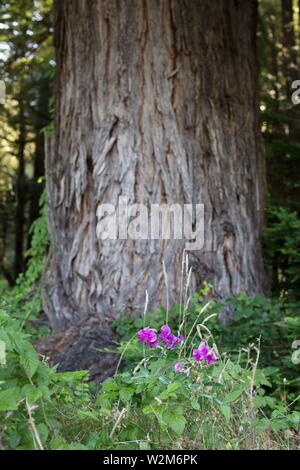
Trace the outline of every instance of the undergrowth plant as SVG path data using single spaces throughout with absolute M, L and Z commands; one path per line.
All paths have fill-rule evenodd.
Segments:
M 23 331 L 22 321 L 13 318 L 0 308 L 0 449 L 42 449 L 46 447 L 53 448 L 52 441 L 59 448 L 59 442 L 65 442 L 59 437 L 63 429 L 63 422 L 61 418 L 61 412 L 67 413 L 79 406 L 84 410 L 88 386 L 86 382 L 89 373 L 82 371 L 58 374 L 55 367 L 49 367 L 46 360 L 37 354 L 31 342 L 28 334 Z
M 272 290 L 274 295 L 287 298 L 291 301 L 300 300 L 300 225 L 299 210 L 291 210 L 285 207 L 272 206 L 267 211 L 268 226 L 265 230 L 264 237 L 265 245 L 264 249 L 265 259 L 270 271 L 272 279 Z
M 211 287 L 208 283 L 189 299 L 186 288 L 180 305 L 165 309 L 161 308 L 150 314 L 146 310 L 141 318 L 129 318 L 121 315 L 114 325 L 121 338 L 120 345 L 115 352 L 120 355 L 119 366 L 114 376 L 100 385 L 90 382 L 87 371 L 56 373 L 56 367 L 49 367 L 47 358 L 38 355 L 32 344 L 32 333 L 36 334 L 28 321 L 36 318 L 40 307 L 40 297 L 32 291 L 32 284 L 37 285 L 42 272 L 47 242 L 45 219 L 43 214 L 33 227 L 32 247 L 27 271 L 20 279 L 12 295 L 5 295 L 0 310 L 0 447 L 6 449 L 228 449 L 290 448 L 299 446 L 299 425 L 297 367 L 291 360 L 291 344 L 300 331 L 296 305 L 288 304 L 282 300 L 274 302 L 262 297 L 249 297 L 242 295 L 218 304 L 207 298 Z M 218 313 L 229 303 L 235 312 L 230 325 L 226 327 L 217 321 Z
M 299 314 L 300 304 L 288 302 L 284 299 L 270 299 L 260 295 L 250 297 L 243 293 L 239 295 L 220 302 L 206 301 L 210 288 L 207 283 L 203 290 L 193 295 L 190 304 L 184 313 L 184 330 L 192 332 L 195 336 L 195 326 L 199 320 L 205 316 L 203 320 L 203 328 L 208 328 L 218 346 L 219 352 L 230 353 L 232 360 L 245 364 L 247 359 L 246 355 L 241 355 L 241 350 L 246 349 L 260 338 L 260 351 L 259 366 L 267 372 L 270 384 L 267 392 L 277 399 L 284 396 L 291 402 L 296 400 L 294 407 L 298 405 L 300 386 L 299 362 L 295 363 L 292 358 L 295 353 L 293 345 L 300 337 L 300 318 Z M 128 339 L 134 335 L 136 330 L 142 328 L 145 323 L 145 318 L 126 317 L 121 315 L 115 323 L 116 330 L 122 339 L 121 350 L 127 343 Z M 160 308 L 146 317 L 149 326 L 155 329 L 166 319 L 166 309 Z M 142 356 L 142 352 L 134 341 L 126 350 L 126 359 L 128 366 L 138 358 Z M 178 328 L 178 319 L 180 315 L 180 305 L 176 305 L 168 311 L 169 325 L 173 328 Z M 228 325 L 219 321 L 218 317 L 223 308 L 228 306 L 231 308 L 233 315 Z
M 35 335 L 45 333 L 47 331 L 36 331 L 28 322 L 28 320 L 36 320 L 42 309 L 41 293 L 39 283 L 45 264 L 45 259 L 49 243 L 49 239 L 45 212 L 46 196 L 45 190 L 40 197 L 40 215 L 32 225 L 30 229 L 31 237 L 31 246 L 27 253 L 27 267 L 25 272 L 19 275 L 15 285 L 12 289 L 8 290 L 4 285 L 0 291 L 1 297 L 1 303 L 9 314 L 22 320 L 22 324 L 30 333 Z
M 132 319 L 131 326 L 121 317 L 117 323 L 117 329 L 128 337 L 136 327 L 142 327 L 138 334 L 120 347 L 129 362 L 129 369 L 104 383 L 100 399 L 102 406 L 116 413 L 118 417 L 115 431 L 119 428 L 118 440 L 113 443 L 123 449 L 139 444 L 143 448 L 212 448 L 262 448 L 275 446 L 275 440 L 282 439 L 280 445 L 289 446 L 289 432 L 298 432 L 300 413 L 292 409 L 293 403 L 288 403 L 286 396 L 281 402 L 269 396 L 267 391 L 273 388 L 269 378 L 273 371 L 267 368 L 263 370 L 259 368 L 260 349 L 260 340 L 253 341 L 251 346 L 243 347 L 232 360 L 226 352 L 221 353 L 215 342 L 216 338 L 208 326 L 216 318 L 215 307 L 211 301 L 205 303 L 204 298 L 210 287 L 206 285 L 204 290 L 194 296 L 192 306 L 184 313 L 186 337 L 175 347 L 170 347 L 168 342 L 158 342 L 164 337 L 166 326 L 162 327 L 161 334 L 157 333 L 159 323 L 167 313 L 160 308 L 154 315 L 141 319 Z M 180 306 L 168 312 L 169 324 L 175 329 L 178 321 Z M 136 354 L 140 348 L 140 362 L 133 367 L 133 358 Z M 276 432 L 280 430 L 284 431 L 280 439 Z M 148 429 L 147 440 L 143 432 Z M 138 342 L 145 344 L 143 350 Z M 214 332 L 220 337 L 217 327 Z M 212 349 L 206 345 L 212 342 Z M 210 353 L 212 360 L 207 360 Z
M 267 394 L 270 383 L 268 371 L 259 369 L 260 346 L 258 342 L 240 351 L 239 356 L 231 359 L 227 352 L 222 353 L 211 331 L 207 326 L 212 317 L 211 303 L 205 302 L 201 292 L 195 299 L 195 317 L 182 310 L 180 324 L 170 327 L 171 322 L 176 323 L 169 312 L 170 325 L 160 325 L 156 328 L 148 325 L 148 315 L 142 319 L 143 325 L 136 330 L 132 338 L 121 346 L 122 352 L 120 362 L 129 359 L 127 367 L 99 386 L 88 382 L 88 373 L 84 371 L 60 373 L 48 366 L 46 359 L 38 355 L 32 346 L 29 335 L 24 332 L 22 321 L 13 318 L 2 310 L 0 316 L 0 439 L 2 448 L 25 449 L 193 449 L 291 448 L 296 445 L 299 428 L 299 414 L 286 399 L 279 402 Z M 182 318 L 186 318 L 188 327 L 182 324 Z M 133 358 L 134 351 L 138 351 L 135 362 Z

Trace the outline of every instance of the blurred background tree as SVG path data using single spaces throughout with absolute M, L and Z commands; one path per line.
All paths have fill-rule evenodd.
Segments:
M 29 228 L 39 213 L 39 199 L 43 186 L 44 164 L 44 131 L 51 119 L 50 107 L 55 66 L 53 58 L 52 35 L 51 1 L 14 0 L 7 2 L 2 2 L 0 6 L 0 76 L 6 86 L 6 102 L 0 108 L 0 273 L 12 285 L 19 274 L 24 271 L 26 263 L 26 252 L 30 242 Z
M 300 106 L 292 103 L 291 99 L 293 81 L 300 79 L 300 29 L 299 2 L 294 0 L 260 0 L 259 5 L 258 47 L 260 62 L 260 107 L 261 129 L 266 159 L 267 173 L 267 228 L 265 234 L 265 254 L 271 280 L 271 290 L 274 295 L 282 295 L 294 299 L 299 299 L 300 291 L 300 229 L 299 213 L 300 209 Z

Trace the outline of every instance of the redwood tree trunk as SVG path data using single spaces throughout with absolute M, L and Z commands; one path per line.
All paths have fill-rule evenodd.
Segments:
M 256 91 L 257 83 L 256 42 L 256 1 L 212 0 L 57 0 L 55 26 L 57 61 L 55 136 L 48 144 L 46 162 L 49 226 L 52 245 L 47 272 L 44 281 L 44 307 L 54 328 L 63 328 L 92 319 L 101 322 L 114 318 L 122 312 L 129 314 L 143 314 L 146 289 L 149 296 L 149 309 L 166 304 L 166 289 L 162 266 L 164 260 L 168 277 L 168 295 L 170 304 L 179 301 L 184 240 L 135 241 L 123 240 L 99 242 L 96 236 L 96 210 L 99 203 L 117 204 L 119 196 L 127 196 L 130 203 L 203 203 L 205 207 L 205 244 L 202 250 L 189 252 L 189 262 L 193 270 L 190 290 L 198 289 L 205 279 L 213 283 L 215 295 L 222 298 L 243 291 L 251 294 L 262 290 L 263 272 L 260 241 L 263 207 L 263 166 L 258 144 Z

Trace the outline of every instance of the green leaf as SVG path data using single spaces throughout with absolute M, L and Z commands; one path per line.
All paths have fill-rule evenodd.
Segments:
M 168 386 L 168 392 L 173 392 L 182 386 L 180 385 L 182 384 L 175 382 L 171 383 Z
M 16 448 L 19 444 L 21 440 L 21 436 L 18 432 L 14 431 L 9 434 L 9 443 L 11 448 L 16 449 Z
M 266 377 L 264 371 L 262 370 L 257 369 L 255 375 L 255 381 L 254 381 L 256 386 L 263 385 L 265 385 L 271 387 L 271 383 L 270 382 Z
M 1 391 L 0 392 L 0 411 L 8 411 L 17 409 L 18 405 L 18 401 L 19 402 L 21 398 L 20 389 L 16 387 L 8 389 Z
M 72 383 L 77 381 L 86 380 L 87 380 L 89 375 L 88 371 L 82 370 L 77 370 L 79 371 L 74 371 L 55 373 L 55 377 L 61 381 L 68 383 Z
M 21 367 L 23 367 L 26 373 L 29 378 L 32 378 L 36 371 L 39 364 L 39 360 L 36 352 L 33 347 L 27 347 L 23 352 L 23 353 L 20 357 L 20 363 Z
M 22 390 L 22 394 L 26 394 L 25 395 L 27 399 L 30 404 L 34 404 L 43 394 L 43 391 L 39 388 L 37 388 L 31 385 L 32 384 L 28 384 L 24 386 Z
M 224 400 L 224 403 L 227 404 L 232 402 L 236 400 L 243 394 L 244 390 L 244 388 L 241 388 L 234 390 L 227 395 L 226 396 Z
M 119 394 L 121 400 L 125 402 L 129 401 L 133 395 L 135 390 L 134 389 L 133 387 L 124 387 L 120 389 Z
M 277 419 L 273 421 L 271 421 L 271 429 L 275 431 L 287 429 L 289 428 L 289 424 L 287 420 L 285 419 Z
M 220 406 L 220 410 L 222 413 L 227 423 L 228 422 L 229 422 L 231 418 L 231 409 L 229 405 L 227 404 L 223 404 L 221 405 Z
M 263 418 L 259 420 L 256 427 L 259 432 L 263 432 L 271 427 L 271 421 L 267 418 Z
M 173 415 L 169 421 L 169 424 L 171 428 L 172 429 L 178 434 L 182 434 L 185 428 L 186 423 L 186 419 L 181 415 Z
M 192 408 L 195 410 L 199 410 L 200 408 L 200 404 L 197 402 L 199 401 L 193 400 L 192 399 L 191 404 Z
M 147 415 L 147 414 L 151 414 L 154 413 L 155 409 L 155 404 L 154 406 L 152 405 L 148 405 L 142 409 L 142 412 Z
M 117 385 L 111 377 L 104 382 L 102 386 L 102 390 L 107 391 L 114 391 L 118 390 L 119 387 L 118 384 Z
M 99 421 L 99 417 L 94 413 L 92 411 L 84 410 L 79 410 L 77 411 L 77 415 L 80 419 L 84 419 L 87 418 L 91 419 L 95 421 Z
M 43 443 L 44 442 L 47 440 L 48 436 L 48 429 L 46 425 L 47 424 L 41 423 L 37 425 L 37 429 Z

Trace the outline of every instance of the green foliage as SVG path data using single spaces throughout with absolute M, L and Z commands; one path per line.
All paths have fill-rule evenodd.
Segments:
M 38 216 L 38 201 L 43 188 L 41 181 L 44 170 L 44 139 L 43 130 L 47 128 L 52 119 L 50 103 L 53 91 L 53 83 L 55 72 L 54 50 L 52 34 L 53 28 L 52 8 L 53 0 L 34 1 L 30 0 L 11 0 L 0 3 L 0 79 L 6 83 L 6 102 L 0 105 L 0 269 L 0 275 L 4 277 L 11 287 L 19 275 L 27 267 L 23 256 L 30 243 L 29 227 Z
M 120 346 L 130 370 L 109 381 L 103 388 L 102 405 L 108 407 L 118 403 L 119 414 L 124 408 L 122 439 L 143 442 L 143 433 L 136 423 L 142 421 L 148 430 L 153 430 L 148 436 L 148 446 L 168 447 L 175 440 L 186 447 L 197 448 L 253 448 L 278 446 L 278 435 L 276 445 L 268 440 L 266 445 L 264 432 L 286 431 L 288 436 L 291 429 L 299 430 L 299 365 L 292 361 L 292 344 L 300 335 L 299 304 L 287 303 L 284 299 L 273 301 L 262 296 L 249 297 L 243 294 L 220 304 L 205 301 L 208 285 L 205 290 L 194 295 L 192 305 L 183 313 L 185 334 L 190 343 L 184 350 L 189 353 L 200 339 L 194 333 L 209 335 L 217 343 L 221 359 L 215 366 L 186 375 L 174 373 L 175 356 L 172 351 L 167 358 L 157 358 L 151 350 L 149 359 L 140 348 L 140 366 L 132 367 L 139 348 L 135 338 Z M 156 329 L 164 322 L 167 315 L 165 309 L 158 309 L 154 314 L 143 319 L 126 319 L 121 316 L 116 323 L 117 332 L 124 334 L 127 339 L 134 336 L 135 330 L 147 324 Z M 216 321 L 216 317 L 224 307 L 230 306 L 234 318 L 228 326 Z M 176 328 L 180 314 L 180 306 L 176 306 L 168 314 L 169 324 Z M 168 402 L 179 410 L 178 429 L 176 415 L 173 427 L 165 416 L 169 416 Z M 127 424 L 136 434 L 126 435 Z M 176 430 L 183 440 L 175 438 Z M 172 398 L 168 393 L 173 385 Z
M 300 105 L 293 105 L 291 100 L 293 80 L 298 79 L 297 66 L 293 72 L 287 65 L 297 60 L 299 65 L 299 24 L 296 19 L 289 27 L 291 33 L 289 37 L 290 44 L 284 44 L 283 31 L 284 30 L 282 4 L 279 0 L 260 0 L 259 4 L 258 39 L 258 51 L 260 62 L 260 88 L 259 92 L 260 104 L 261 131 L 264 144 L 264 153 L 266 158 L 267 180 L 267 192 L 271 206 L 285 207 L 292 211 L 299 210 L 299 182 L 300 178 L 299 151 L 299 131 Z M 296 37 L 296 43 L 292 43 Z
M 40 215 L 34 222 L 30 228 L 30 234 L 32 235 L 30 248 L 27 252 L 28 261 L 27 268 L 24 274 L 21 274 L 17 280 L 18 291 L 26 292 L 32 288 L 41 277 L 44 267 L 45 256 L 48 248 L 49 242 L 47 223 L 45 214 L 46 194 L 45 189 L 40 198 Z
M 272 207 L 268 212 L 269 225 L 265 231 L 265 257 L 272 273 L 272 287 L 274 294 L 299 299 L 300 297 L 300 219 L 296 211 L 291 211 L 283 207 L 276 208 Z
M 300 338 L 300 330 L 299 303 L 289 303 L 283 299 L 272 300 L 262 296 L 256 296 L 250 297 L 242 294 L 224 302 L 234 307 L 233 317 L 229 325 L 225 325 L 220 322 L 210 322 L 209 326 L 221 350 L 230 353 L 232 357 L 238 358 L 241 349 L 246 348 L 260 337 L 260 358 L 259 363 L 261 367 L 268 371 L 271 388 L 268 392 L 277 398 L 284 396 L 291 401 L 297 398 L 300 388 L 299 365 L 293 363 L 292 359 L 293 351 L 292 346 L 294 341 Z M 222 308 L 223 304 L 217 308 Z
M 188 309 L 184 309 L 180 304 L 176 304 L 170 308 L 168 312 L 162 307 L 157 308 L 154 312 L 148 312 L 142 317 L 130 317 L 121 314 L 114 323 L 114 327 L 120 338 L 121 338 L 119 350 L 122 352 L 126 346 L 126 359 L 128 364 L 135 361 L 139 358 L 143 358 L 143 352 L 136 342 L 130 342 L 129 340 L 136 335 L 137 331 L 146 325 L 152 328 L 156 329 L 164 323 L 169 325 L 175 331 L 185 336 L 192 330 L 193 332 L 197 322 L 204 318 L 204 313 L 207 319 L 212 314 L 214 319 L 217 314 L 215 311 L 215 304 L 211 301 L 207 302 L 206 297 L 212 287 L 209 283 L 205 282 L 202 290 L 193 295 L 191 304 Z M 196 336 L 194 332 L 192 339 Z
M 143 350 L 144 357 L 138 363 L 105 382 L 95 404 L 100 407 L 107 417 L 107 431 L 100 435 L 95 443 L 95 448 L 115 449 L 218 449 L 267 448 L 273 445 L 285 447 L 289 446 L 288 439 L 277 432 L 287 430 L 298 432 L 300 413 L 289 409 L 287 402 L 279 402 L 266 394 L 266 388 L 271 387 L 268 370 L 257 369 L 259 350 L 255 344 L 253 348 L 254 358 L 245 351 L 233 362 L 225 353 L 214 366 L 201 366 L 192 360 L 190 346 L 195 343 L 191 340 L 178 351 L 169 351 L 158 349 Z M 174 365 L 178 360 L 184 367 L 184 373 L 175 372 Z M 134 338 L 130 341 L 136 348 L 141 347 Z M 127 358 L 128 346 L 124 351 Z M 211 335 L 207 332 L 207 340 Z
M 221 326 L 215 326 L 213 333 L 206 327 L 214 323 L 212 310 L 217 307 L 207 303 L 202 292 L 195 296 L 192 311 L 180 311 L 181 316 L 188 325 L 180 324 L 186 332 L 186 339 L 177 350 L 172 351 L 162 347 L 147 349 L 138 343 L 135 328 L 133 337 L 123 347 L 123 357 L 128 365 L 123 372 L 118 372 L 100 386 L 87 382 L 88 374 L 84 371 L 59 373 L 36 353 L 29 335 L 24 332 L 23 322 L 0 310 L 0 442 L 3 447 L 9 449 L 32 449 L 36 448 L 59 449 L 196 449 L 290 448 L 293 444 L 290 437 L 299 431 L 300 413 L 287 401 L 287 394 L 281 401 L 271 394 L 274 371 L 267 367 L 259 368 L 259 355 L 264 353 L 259 350 L 257 342 L 236 354 L 234 349 L 230 357 L 223 347 L 226 342 L 236 341 L 237 337 L 225 336 Z M 246 318 L 250 323 L 254 340 L 259 325 L 255 323 L 253 311 L 260 311 L 262 315 L 266 307 L 262 300 L 248 299 L 244 297 L 237 301 L 237 322 Z M 213 344 L 219 358 L 215 365 L 206 366 L 193 360 L 192 349 L 199 346 L 200 336 L 208 343 Z M 156 313 L 157 329 L 164 321 L 163 312 L 162 308 Z M 247 341 L 247 330 L 241 327 L 240 344 Z M 179 361 L 184 372 L 175 372 L 174 366 Z M 217 337 L 224 342 L 217 347 L 214 343 Z M 172 323 L 176 318 L 176 313 L 169 312 Z M 125 324 L 120 321 L 119 326 L 125 329 Z
M 60 409 L 63 408 L 67 411 L 79 405 L 83 408 L 88 395 L 86 382 L 87 372 L 77 372 L 61 374 L 56 374 L 56 368 L 50 368 L 45 361 L 40 359 L 33 346 L 28 335 L 22 331 L 22 324 L 19 320 L 13 319 L 2 309 L 0 309 L 0 442 L 5 449 L 34 449 L 47 445 L 52 449 L 52 441 L 61 449 L 64 445 L 64 441 L 60 437 L 62 426 L 60 419 Z
M 271 290 L 273 295 L 286 297 L 293 301 L 300 298 L 299 267 L 300 240 L 299 235 L 300 222 L 299 217 L 300 183 L 300 129 L 299 125 L 300 113 L 300 106 L 292 103 L 291 97 L 293 92 L 292 85 L 293 81 L 299 78 L 299 41 L 300 37 L 299 22 L 299 4 L 295 1 L 291 2 L 293 11 L 289 12 L 285 4 L 286 11 L 282 10 L 284 4 L 278 0 L 260 0 L 259 5 L 258 40 L 258 50 L 260 61 L 260 112 L 261 130 L 264 146 L 263 152 L 265 157 L 267 176 L 267 198 L 268 202 L 267 221 L 267 229 L 265 233 L 265 256 L 271 276 Z M 287 24 L 283 23 L 289 16 L 290 12 L 294 22 Z M 287 38 L 284 34 L 284 30 L 289 31 Z
M 240 351 L 254 344 L 260 338 L 260 352 L 259 365 L 269 374 L 270 388 L 268 392 L 278 399 L 283 395 L 292 402 L 298 396 L 300 387 L 299 370 L 299 365 L 293 363 L 292 356 L 294 351 L 292 345 L 295 340 L 300 339 L 300 321 L 299 312 L 300 304 L 288 302 L 284 299 L 273 300 L 259 295 L 251 297 L 244 294 L 228 299 L 221 303 L 206 302 L 205 297 L 207 293 L 207 285 L 204 291 L 194 294 L 191 306 L 184 312 L 185 336 L 191 331 L 195 322 L 201 324 L 202 331 L 208 328 L 220 351 L 231 355 L 234 360 L 240 361 Z M 127 343 L 128 339 L 134 336 L 135 332 L 144 326 L 145 320 L 140 318 L 128 318 L 121 316 L 116 322 L 117 332 L 124 337 L 126 341 L 121 343 L 120 352 L 126 347 L 126 356 L 127 362 L 130 366 L 135 359 L 143 357 L 143 352 L 134 341 Z M 160 307 L 153 315 L 146 315 L 146 324 L 156 329 L 165 321 L 166 311 Z M 216 319 L 223 308 L 229 306 L 232 312 L 232 319 L 229 324 L 224 324 Z M 169 324 L 174 329 L 178 328 L 178 320 L 180 313 L 180 306 L 175 306 L 169 313 Z M 195 335 L 191 334 L 190 339 L 194 340 Z
M 19 275 L 15 285 L 12 289 L 8 290 L 3 285 L 2 292 L 2 304 L 5 305 L 6 311 L 12 316 L 21 320 L 27 331 L 37 335 L 42 335 L 41 329 L 37 331 L 31 327 L 27 320 L 36 320 L 41 311 L 42 305 L 41 298 L 41 294 L 39 286 L 39 281 L 43 271 L 45 263 L 45 257 L 48 249 L 49 241 L 45 211 L 46 195 L 45 190 L 40 197 L 40 216 L 33 224 L 30 229 L 31 235 L 31 247 L 27 253 L 28 260 L 27 269 L 23 274 Z

